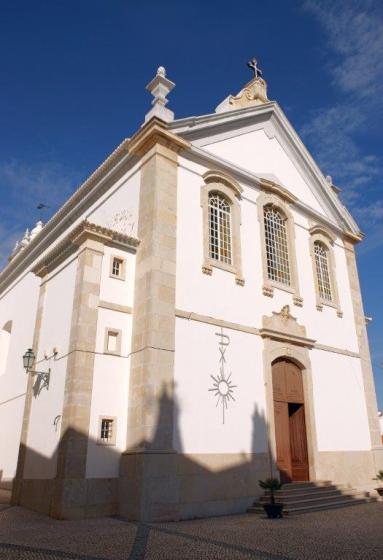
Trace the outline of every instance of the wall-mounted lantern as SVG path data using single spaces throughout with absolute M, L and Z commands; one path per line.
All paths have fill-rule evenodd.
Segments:
M 32 369 L 35 363 L 36 357 L 32 349 L 28 349 L 23 356 L 23 366 L 27 374 L 36 375 L 39 377 L 39 393 L 44 387 L 49 388 L 49 383 L 51 370 L 50 368 L 45 372 L 37 371 Z

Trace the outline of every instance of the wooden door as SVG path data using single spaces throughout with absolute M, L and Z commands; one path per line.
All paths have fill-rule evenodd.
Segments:
M 292 470 L 290 446 L 289 421 L 288 403 L 275 401 L 274 403 L 275 425 L 277 461 L 277 465 L 280 472 L 281 482 L 286 483 L 292 481 Z
M 293 481 L 305 481 L 309 480 L 308 458 L 307 449 L 307 442 L 305 422 L 305 413 L 303 404 L 297 404 L 288 404 L 289 412 L 289 431 L 290 441 L 291 463 L 291 472 Z
M 277 465 L 280 471 L 282 482 L 309 480 L 309 471 L 307 447 L 307 439 L 305 423 L 304 394 L 301 370 L 293 363 L 283 359 L 274 363 L 272 367 L 273 391 L 275 422 Z

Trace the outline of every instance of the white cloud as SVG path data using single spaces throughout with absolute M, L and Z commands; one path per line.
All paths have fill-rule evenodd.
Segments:
M 349 206 L 363 228 L 368 230 L 382 218 L 382 204 L 379 198 L 379 189 L 383 175 L 383 157 L 372 149 L 365 150 L 365 142 L 360 142 L 360 132 L 368 135 L 369 129 L 376 126 L 377 116 L 383 108 L 383 12 L 380 4 L 372 0 L 362 3 L 351 0 L 347 2 L 309 0 L 304 3 L 304 8 L 316 18 L 326 32 L 327 40 L 324 51 L 326 63 L 325 67 L 332 79 L 332 86 L 338 90 L 339 99 L 335 105 L 323 107 L 314 111 L 301 130 L 302 135 L 314 154 L 324 173 L 332 176 L 334 180 L 342 189 L 342 198 Z M 371 245 L 377 246 L 379 236 L 376 237 Z
M 331 55 L 328 63 L 335 84 L 347 93 L 355 94 L 359 97 L 367 97 L 376 99 L 378 94 L 383 91 L 383 14 L 381 2 L 369 0 L 363 2 L 352 0 L 345 2 L 309 0 L 304 4 L 307 10 L 315 15 L 327 32 L 329 45 L 331 49 L 339 55 L 342 59 L 334 61 Z
M 316 111 L 301 129 L 301 133 L 308 143 L 313 147 L 317 159 L 326 174 L 329 174 L 349 191 L 346 198 L 351 199 L 358 195 L 358 189 L 380 175 L 383 169 L 383 161 L 373 153 L 363 154 L 353 135 L 357 132 L 360 126 L 368 121 L 368 115 L 364 113 L 358 108 L 345 102 L 329 108 Z
M 379 223 L 383 218 L 383 201 L 379 200 L 371 204 L 357 208 L 355 208 L 354 213 L 357 217 L 358 216 L 363 219 L 368 220 L 373 223 Z

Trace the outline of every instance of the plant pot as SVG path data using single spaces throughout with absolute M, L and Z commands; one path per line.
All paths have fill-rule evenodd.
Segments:
M 273 504 L 269 503 L 267 504 L 263 504 L 263 507 L 269 519 L 273 519 L 282 518 L 282 511 L 284 506 L 285 505 L 281 503 L 277 503 Z
M 383 487 L 379 487 L 375 489 L 379 495 L 383 497 Z

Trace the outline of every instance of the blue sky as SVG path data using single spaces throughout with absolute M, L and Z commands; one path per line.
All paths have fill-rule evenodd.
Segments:
M 16 240 L 39 218 L 35 207 L 41 200 L 50 206 L 44 217 L 48 217 L 114 148 L 122 139 L 131 135 L 140 125 L 150 105 L 150 97 L 144 88 L 160 64 L 166 66 L 169 77 L 178 84 L 170 96 L 170 106 L 178 117 L 212 112 L 217 104 L 230 93 L 236 93 L 250 77 L 246 61 L 256 55 L 269 85 L 269 97 L 278 101 L 325 173 L 332 176 L 335 184 L 342 188 L 342 196 L 367 236 L 357 251 L 366 313 L 374 318 L 369 331 L 380 408 L 383 408 L 383 352 L 382 343 L 383 321 L 382 273 L 383 221 L 382 173 L 383 77 L 383 4 L 378 1 L 276 0 L 264 3 L 258 0 L 177 2 L 173 1 L 86 0 L 44 1 L 13 0 L 2 4 L 0 24 L 0 262 L 4 262 Z

